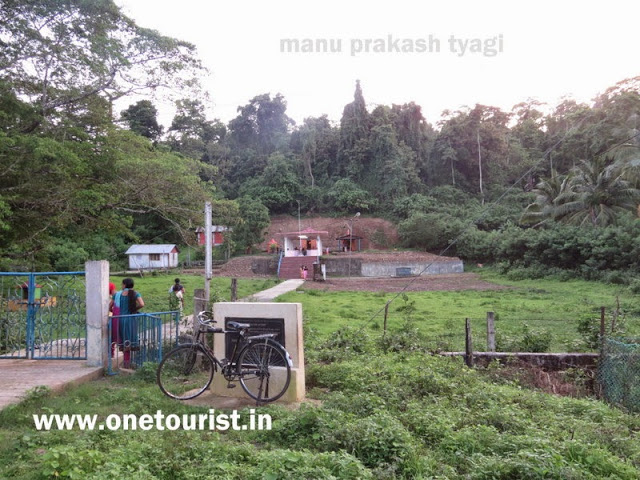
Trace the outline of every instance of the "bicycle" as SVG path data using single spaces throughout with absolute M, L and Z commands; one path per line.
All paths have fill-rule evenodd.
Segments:
M 232 382 L 239 381 L 244 391 L 259 404 L 272 402 L 280 398 L 287 391 L 291 378 L 292 358 L 281 344 L 274 340 L 275 334 L 265 334 L 249 336 L 250 325 L 233 321 L 227 323 L 228 330 L 211 326 L 215 322 L 212 312 L 204 311 L 197 315 L 199 326 L 195 338 L 192 342 L 179 345 L 164 356 L 157 369 L 157 382 L 162 392 L 169 397 L 180 400 L 192 399 L 200 395 L 211 386 L 215 372 L 219 369 L 227 382 L 227 389 L 237 386 Z M 217 359 L 214 353 L 205 342 L 207 333 L 220 334 L 237 333 L 238 335 L 230 358 Z

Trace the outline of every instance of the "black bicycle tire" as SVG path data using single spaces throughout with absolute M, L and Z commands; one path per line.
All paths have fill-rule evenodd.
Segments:
M 282 397 L 289 387 L 291 380 L 291 371 L 290 358 L 288 353 L 282 345 L 272 339 L 266 339 L 268 340 L 251 342 L 244 347 L 239 354 L 236 369 L 239 381 L 243 389 L 247 395 L 258 402 L 265 403 L 269 403 L 277 400 Z M 277 352 L 281 361 L 271 365 L 271 367 L 286 367 L 286 380 L 282 389 L 277 394 L 266 398 L 260 395 L 256 395 L 245 380 L 246 373 L 242 371 L 245 364 L 245 358 L 253 352 L 264 346 L 268 346 L 273 352 Z M 253 354 L 252 356 L 254 359 L 261 355 Z M 267 364 L 267 371 L 270 368 Z
M 187 400 L 195 398 L 208 389 L 212 382 L 215 370 L 215 364 L 213 360 L 202 346 L 198 344 L 183 344 L 173 349 L 163 357 L 157 369 L 156 376 L 156 380 L 159 387 L 164 394 L 171 398 L 179 400 Z M 190 375 L 195 364 L 198 353 L 201 353 L 204 361 L 208 362 L 209 368 L 208 376 L 205 376 L 205 382 L 202 387 L 198 387 L 188 391 L 189 393 L 185 395 L 178 395 L 172 392 L 168 387 L 163 380 L 163 372 L 169 361 L 182 354 L 186 354 L 193 358 L 186 358 L 186 370 L 185 368 L 186 375 Z

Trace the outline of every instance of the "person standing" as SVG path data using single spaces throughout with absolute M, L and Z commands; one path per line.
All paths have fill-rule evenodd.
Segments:
M 118 324 L 118 338 L 117 340 L 119 348 L 123 353 L 123 367 L 128 369 L 131 365 L 131 351 L 139 350 L 138 322 L 135 314 L 144 307 L 144 302 L 140 293 L 134 290 L 134 281 L 130 278 L 125 278 L 122 283 L 122 289 L 114 294 L 110 304 L 110 311 L 117 311 L 120 316 Z
M 179 309 L 182 311 L 184 307 L 184 299 L 185 291 L 184 286 L 181 285 L 179 278 L 176 278 L 173 285 L 169 288 L 169 293 L 170 297 L 169 301 L 171 310 L 175 310 Z
M 119 309 L 110 303 L 109 312 L 111 331 L 111 358 L 114 358 L 115 349 L 116 344 L 117 346 L 118 340 L 119 313 Z M 116 292 L 116 287 L 113 282 L 109 282 L 109 297 L 112 301 L 114 295 Z

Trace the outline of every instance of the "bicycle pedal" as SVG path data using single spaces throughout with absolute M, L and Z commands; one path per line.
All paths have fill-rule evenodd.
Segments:
M 235 388 L 236 386 L 236 384 L 230 383 L 228 383 L 227 388 L 232 389 L 230 388 Z

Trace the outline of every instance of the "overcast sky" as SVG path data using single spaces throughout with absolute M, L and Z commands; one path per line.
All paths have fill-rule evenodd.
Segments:
M 413 101 L 420 105 L 428 121 L 435 125 L 443 110 L 479 103 L 509 110 L 514 104 L 533 98 L 554 105 L 565 95 L 587 102 L 610 86 L 623 79 L 640 75 L 637 20 L 640 9 L 636 1 L 612 0 L 590 4 L 557 0 L 540 0 L 535 2 L 458 0 L 454 1 L 410 1 L 378 2 L 355 0 L 325 0 L 321 2 L 281 1 L 127 0 L 114 0 L 140 25 L 194 43 L 210 74 L 203 82 L 214 103 L 207 116 L 227 121 L 237 116 L 237 108 L 261 93 L 282 93 L 287 100 L 289 116 L 299 123 L 306 117 L 327 114 L 332 121 L 339 121 L 344 105 L 352 101 L 356 78 L 360 80 L 370 111 L 377 104 L 399 104 Z M 282 39 L 297 40 L 302 50 L 305 40 L 333 40 L 334 52 L 281 52 Z M 168 108 L 162 108 L 161 122 L 167 127 L 173 115 Z

